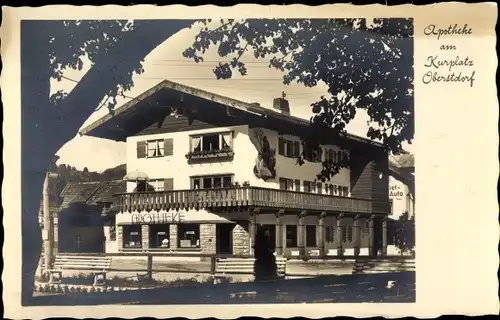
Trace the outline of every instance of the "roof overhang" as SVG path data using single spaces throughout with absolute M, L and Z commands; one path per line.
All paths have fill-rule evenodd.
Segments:
M 263 107 L 199 89 L 167 80 L 164 80 L 155 86 L 106 115 L 81 130 L 79 135 L 85 135 L 120 141 L 125 141 L 128 136 L 134 135 L 146 128 L 158 122 L 160 124 L 162 120 L 171 113 L 172 108 L 178 108 L 180 103 L 191 107 L 201 105 L 202 111 L 209 113 L 213 110 L 225 110 L 226 114 L 230 114 L 234 117 L 244 116 L 250 119 L 255 123 L 273 122 L 277 121 L 288 125 L 304 127 L 309 126 L 310 122 L 304 119 Z M 376 146 L 383 146 L 379 142 L 347 133 L 342 136 L 348 140 Z

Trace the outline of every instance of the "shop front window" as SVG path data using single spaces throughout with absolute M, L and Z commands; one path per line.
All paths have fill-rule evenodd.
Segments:
M 178 248 L 200 248 L 200 224 L 178 224 Z
M 157 225 L 151 225 L 149 228 L 150 244 L 150 248 L 158 248 L 156 249 L 168 248 L 170 247 L 169 230 L 169 225 L 165 224 L 161 224 Z
M 123 226 L 123 247 L 126 248 L 141 248 L 142 246 L 142 237 L 141 226 L 137 225 L 131 225 L 129 226 Z

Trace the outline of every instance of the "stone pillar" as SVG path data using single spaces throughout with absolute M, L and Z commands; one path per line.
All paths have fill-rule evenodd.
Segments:
M 304 219 L 306 215 L 306 211 L 302 211 L 299 215 L 298 226 L 298 239 L 299 255 L 302 259 L 306 257 L 306 230 L 304 222 Z
M 369 217 L 369 255 L 372 256 L 373 256 L 377 254 L 374 249 L 375 247 L 375 243 L 374 226 L 374 222 L 375 216 L 373 215 Z
M 359 256 L 360 252 L 361 232 L 360 231 L 360 215 L 356 215 L 353 220 L 353 236 L 354 250 L 354 254 L 355 256 Z
M 175 250 L 177 249 L 178 239 L 177 224 L 170 224 L 169 227 L 169 242 L 170 248 L 171 250 Z
M 118 243 L 117 242 L 118 249 L 123 249 L 123 226 L 121 225 L 117 225 L 116 228 L 116 239 Z
M 337 217 L 336 221 L 337 231 L 337 254 L 338 256 L 342 256 L 343 254 L 343 239 L 342 224 L 342 220 L 344 216 L 344 214 L 338 214 Z
M 201 224 L 200 227 L 200 242 L 201 252 L 204 254 L 215 254 L 216 252 L 216 240 L 215 242 L 216 234 L 216 225 L 214 224 Z
M 249 238 L 250 236 L 249 247 L 250 255 L 253 256 L 254 254 L 254 250 L 256 231 L 256 218 L 259 212 L 260 211 L 256 208 L 254 209 L 249 211 Z
M 319 254 L 320 258 L 324 258 L 326 256 L 325 239 L 325 232 L 324 219 L 326 215 L 326 212 L 321 212 L 320 217 L 319 215 L 318 231 L 318 235 L 319 241 L 318 245 L 319 249 Z
M 387 218 L 388 217 L 384 216 L 382 218 L 382 255 L 387 255 Z
M 284 210 L 279 210 L 276 214 L 276 220 L 275 233 L 276 231 L 275 240 L 275 251 L 277 256 L 282 256 L 283 254 L 283 227 L 282 220 L 284 212 Z

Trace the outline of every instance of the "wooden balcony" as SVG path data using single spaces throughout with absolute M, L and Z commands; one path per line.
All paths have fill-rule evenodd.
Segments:
M 144 211 L 202 209 L 219 210 L 224 209 L 256 207 L 274 209 L 285 209 L 350 213 L 362 213 L 367 214 L 372 213 L 372 201 L 370 200 L 291 191 L 253 187 L 235 187 L 231 188 L 196 190 L 183 190 L 152 192 L 142 192 L 118 194 L 114 196 L 113 209 L 121 212 Z

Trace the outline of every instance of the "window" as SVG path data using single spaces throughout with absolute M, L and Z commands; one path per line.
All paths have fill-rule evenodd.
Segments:
M 347 228 L 347 240 L 348 242 L 352 242 L 353 238 L 353 229 L 351 225 L 350 224 Z
M 325 241 L 328 243 L 333 243 L 335 238 L 334 239 L 335 231 L 334 233 L 335 227 L 330 225 L 329 226 L 325 226 Z
M 307 225 L 306 228 L 306 247 L 316 247 L 316 226 L 314 225 Z
M 195 177 L 191 177 L 191 183 L 192 189 L 199 189 L 222 188 L 231 188 L 233 181 L 233 175 L 222 175 L 218 176 Z
M 152 188 L 154 188 L 155 191 L 164 191 L 165 189 L 165 181 L 162 179 L 156 179 L 154 180 L 149 180 L 149 184 L 150 184 Z
M 279 178 L 280 188 L 282 190 L 286 190 L 293 191 L 295 186 L 294 185 L 294 180 L 285 178 Z M 300 182 L 299 183 L 300 185 Z
M 317 190 L 318 194 L 322 194 L 322 183 L 317 183 Z
M 190 136 L 190 151 L 193 152 L 215 151 L 230 150 L 232 149 L 232 136 L 233 138 L 232 132 L 227 132 L 223 133 L 209 134 L 201 136 Z
M 300 155 L 300 142 L 298 141 L 294 141 L 282 138 L 279 138 L 278 145 L 279 143 L 278 149 L 278 153 L 283 156 L 293 158 L 298 158 Z
M 137 141 L 137 158 L 153 158 L 158 157 L 169 156 L 173 155 L 173 138 L 166 138 L 168 139 L 163 139 L 144 141 Z
M 297 232 L 297 226 L 295 225 L 286 225 L 286 247 L 289 248 L 296 248 L 297 246 L 297 239 L 298 241 Z
M 308 193 L 315 192 L 315 183 L 310 181 L 304 181 L 304 192 L 310 192 Z
M 299 191 L 300 193 L 301 189 L 301 182 L 300 180 L 296 180 L 294 181 L 295 187 L 295 191 Z
M 325 148 L 325 161 L 330 161 L 334 163 L 336 162 L 336 153 L 333 149 Z
M 148 158 L 156 157 L 160 157 L 164 156 L 164 150 L 165 146 L 163 138 L 162 140 L 157 140 L 147 141 L 147 148 L 148 152 L 147 154 Z
M 200 224 L 178 224 L 178 248 L 200 248 Z
M 345 186 L 343 186 L 342 189 L 342 194 L 344 197 L 348 197 L 349 195 L 349 187 Z
M 150 235 L 149 244 L 150 248 L 169 248 L 170 246 L 169 231 L 169 225 L 165 224 L 160 224 L 156 225 L 153 225 L 149 226 L 149 237 Z
M 341 234 L 342 242 L 346 242 L 347 241 L 347 237 L 346 226 L 341 226 Z
M 128 226 L 123 226 L 123 248 L 142 248 L 142 237 L 141 226 L 139 225 L 130 225 Z
M 322 160 L 322 148 L 318 147 L 320 148 L 315 149 L 307 148 L 307 145 L 305 148 L 304 155 L 304 159 L 310 162 L 321 162 Z

